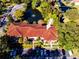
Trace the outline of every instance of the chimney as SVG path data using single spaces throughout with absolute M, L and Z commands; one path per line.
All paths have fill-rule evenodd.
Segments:
M 54 21 L 53 22 L 53 18 L 50 18 L 48 21 L 47 25 L 46 26 L 47 31 L 49 28 L 50 28 Z

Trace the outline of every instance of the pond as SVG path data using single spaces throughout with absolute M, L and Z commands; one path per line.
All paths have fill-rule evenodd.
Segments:
M 42 14 L 41 13 L 41 12 L 36 9 L 29 8 L 31 9 L 26 10 L 26 13 L 25 11 L 23 18 L 25 19 L 23 20 L 27 20 L 31 25 L 35 20 L 36 24 L 38 21 L 39 20 L 43 18 Z

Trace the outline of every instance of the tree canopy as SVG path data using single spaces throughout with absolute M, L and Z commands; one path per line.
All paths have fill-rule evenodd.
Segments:
M 79 40 L 79 30 L 78 32 L 79 28 L 76 23 L 71 21 L 71 22 L 66 23 L 68 24 L 60 24 L 59 33 L 59 45 L 65 48 L 66 49 L 71 49 L 72 50 L 74 48 L 79 48 L 79 42 L 78 44 Z

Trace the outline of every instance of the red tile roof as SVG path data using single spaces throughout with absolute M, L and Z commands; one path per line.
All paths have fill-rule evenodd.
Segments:
M 58 35 L 56 30 L 54 26 L 50 26 L 52 27 L 47 30 L 46 27 L 47 26 L 44 26 L 36 24 L 24 24 L 26 23 L 14 24 L 13 23 L 9 25 L 11 26 L 8 27 L 7 35 L 13 36 L 17 36 L 28 37 L 42 37 L 46 40 L 48 41 L 55 40 L 58 38 Z

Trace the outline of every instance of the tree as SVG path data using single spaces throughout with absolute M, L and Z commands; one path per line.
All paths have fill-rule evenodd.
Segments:
M 8 53 L 10 50 L 7 43 L 7 38 L 9 38 L 5 35 L 1 37 L 0 38 L 0 58 L 3 58 L 1 59 L 5 58 L 4 59 L 10 57 L 9 56 Z
M 50 3 L 43 1 L 40 6 L 42 10 L 43 16 L 46 17 L 47 17 L 50 12 L 51 14 Z
M 6 2 L 6 0 L 1 0 L 2 2 Z
M 41 0 L 32 0 L 32 8 L 35 8 L 36 7 L 36 3 L 40 1 Z
M 79 28 L 79 26 L 78 28 L 76 23 L 71 21 L 72 22 L 68 22 L 67 24 L 62 23 L 64 24 L 60 24 L 59 29 L 59 44 L 60 46 L 65 48 L 67 50 L 71 50 L 69 49 L 73 50 L 73 48 L 75 48 L 79 49 L 79 42 L 78 44 L 79 40 L 79 30 L 78 32 Z
M 20 0 L 24 3 L 28 3 L 32 1 L 33 0 Z
M 15 59 L 20 59 L 20 56 L 23 50 L 22 50 L 23 48 L 22 48 L 22 44 L 21 44 L 17 42 L 17 38 L 16 37 L 11 37 L 11 36 L 4 35 L 4 36 L 0 37 L 0 58 L 2 58 L 2 59 L 11 59 L 15 57 Z M 15 53 L 15 52 L 12 51 L 16 51 L 16 54 L 15 55 L 13 53 Z M 11 54 L 12 53 L 12 54 Z
M 14 14 L 14 15 L 16 18 L 17 19 L 21 19 L 23 15 L 23 11 L 21 10 L 16 10 Z
M 55 8 L 53 11 L 52 11 L 50 3 L 45 1 L 41 1 L 41 5 L 37 8 L 42 14 L 44 18 L 44 21 L 47 23 L 50 18 L 53 18 L 54 20 L 54 24 L 52 24 L 58 28 L 58 23 L 59 25 L 58 21 L 59 23 L 57 15 L 59 12 L 59 10 Z

